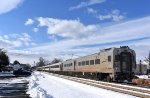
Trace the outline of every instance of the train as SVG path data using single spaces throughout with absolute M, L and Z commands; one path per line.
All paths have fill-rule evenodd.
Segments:
M 101 50 L 97 53 L 80 57 L 73 59 L 71 59 L 57 63 L 41 67 L 38 67 L 37 70 L 42 71 L 52 72 L 53 73 L 65 75 L 74 76 L 88 78 L 96 79 L 100 80 L 113 81 L 122 81 L 126 80 L 131 81 L 135 74 L 136 68 L 136 54 L 134 50 L 129 48 L 128 46 L 121 46 L 118 48 L 114 47 Z

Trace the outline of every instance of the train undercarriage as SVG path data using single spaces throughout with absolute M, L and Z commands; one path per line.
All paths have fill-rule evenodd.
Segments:
M 81 72 L 67 71 L 56 71 L 42 70 L 42 71 L 58 74 L 63 75 L 76 77 L 89 79 L 98 80 L 110 82 L 113 81 L 119 82 L 123 82 L 124 80 L 131 81 L 133 79 L 134 75 L 134 73 L 128 74 L 118 73 L 115 75 L 114 76 L 110 73 L 106 73 L 92 72 Z

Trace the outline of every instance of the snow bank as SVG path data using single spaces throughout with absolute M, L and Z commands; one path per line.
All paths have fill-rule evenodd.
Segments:
M 0 72 L 0 77 L 3 76 L 14 76 L 13 73 L 14 72 Z
M 99 88 L 79 83 L 64 79 L 56 77 L 43 73 L 38 72 L 34 72 L 30 79 L 29 89 L 28 94 L 30 94 L 32 98 L 134 98 L 136 97 L 125 94 L 115 92 Z
M 28 82 L 30 78 L 28 77 L 17 77 L 19 78 L 14 78 L 2 79 L 1 78 L 0 83 L 23 83 Z
M 144 79 L 150 79 L 150 75 L 135 75 L 138 77 Z
M 33 74 L 30 78 L 29 84 L 29 88 L 27 93 L 30 94 L 31 97 L 34 98 L 53 98 L 47 94 L 45 90 L 40 87 L 38 81 L 39 83 L 39 78 L 40 80 L 45 77 L 41 74 L 39 73 L 33 73 Z

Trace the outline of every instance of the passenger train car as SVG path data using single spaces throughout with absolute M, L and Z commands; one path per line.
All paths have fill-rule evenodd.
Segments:
M 74 76 L 95 78 L 101 80 L 113 81 L 126 80 L 131 80 L 134 75 L 134 74 L 136 67 L 136 56 L 135 51 L 131 49 L 127 46 L 123 46 L 119 48 L 110 48 L 102 50 L 99 52 L 94 54 L 81 57 L 74 59 L 67 60 L 62 62 L 50 65 L 47 66 L 47 71 L 49 68 L 49 71 L 57 71 L 57 73 L 68 75 L 72 75 Z M 44 71 L 44 66 L 43 69 Z

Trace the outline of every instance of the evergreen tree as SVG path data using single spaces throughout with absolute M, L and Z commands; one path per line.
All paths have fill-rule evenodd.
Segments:
M 19 61 L 15 60 L 13 63 L 14 65 L 19 64 L 20 65 Z
M 0 49 L 0 72 L 3 70 L 1 69 L 7 65 L 9 65 L 9 58 L 6 53 L 3 49 Z

